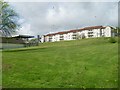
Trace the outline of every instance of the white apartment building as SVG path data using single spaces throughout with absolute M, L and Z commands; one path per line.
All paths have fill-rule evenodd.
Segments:
M 41 38 L 41 42 L 52 42 L 66 40 L 73 40 L 85 38 L 89 38 L 104 37 L 111 37 L 112 35 L 112 30 L 113 28 L 109 26 L 103 26 L 105 27 L 101 26 L 90 26 L 92 27 L 87 27 L 79 29 L 65 31 L 61 32 L 53 33 L 45 35 L 44 34 Z

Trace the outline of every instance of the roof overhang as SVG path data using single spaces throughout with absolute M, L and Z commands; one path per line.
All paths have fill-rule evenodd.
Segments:
M 34 36 L 26 35 L 15 35 L 17 36 L 13 36 L 13 38 L 34 38 Z

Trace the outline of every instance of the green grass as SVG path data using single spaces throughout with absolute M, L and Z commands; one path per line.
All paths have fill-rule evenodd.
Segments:
M 0 88 L 2 88 L 2 51 L 0 51 Z
M 16 88 L 115 88 L 117 87 L 118 79 L 118 48 L 117 43 L 110 43 L 109 44 L 108 39 L 100 38 L 98 39 L 87 39 L 71 41 L 66 41 L 50 43 L 43 43 L 36 47 L 25 48 L 19 49 L 9 50 L 3 51 L 3 87 Z

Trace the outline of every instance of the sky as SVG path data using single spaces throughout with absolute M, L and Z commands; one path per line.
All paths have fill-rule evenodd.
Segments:
M 118 4 L 117 0 L 112 0 L 110 3 L 110 0 L 105 2 L 101 2 L 100 0 L 94 1 L 89 1 L 91 0 L 84 2 L 80 1 L 70 2 L 56 2 L 52 1 L 50 2 L 46 2 L 30 1 L 18 2 L 14 0 L 10 1 L 9 2 L 9 3 L 15 11 L 19 14 L 20 18 L 19 22 L 21 23 L 21 27 L 18 31 L 18 34 L 31 35 L 41 35 L 55 32 L 68 30 L 81 28 L 89 26 L 103 25 L 104 26 L 114 26 L 114 27 L 118 25 Z

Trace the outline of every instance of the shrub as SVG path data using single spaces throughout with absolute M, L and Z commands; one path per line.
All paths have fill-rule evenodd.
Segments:
M 110 43 L 116 43 L 117 41 L 116 42 L 115 38 L 111 37 L 109 40 Z

